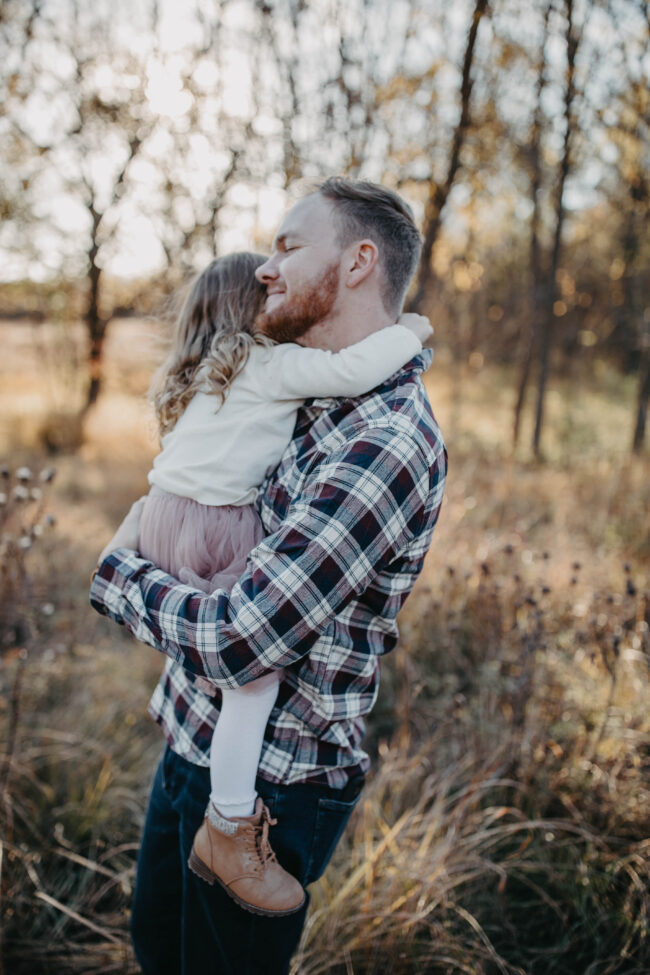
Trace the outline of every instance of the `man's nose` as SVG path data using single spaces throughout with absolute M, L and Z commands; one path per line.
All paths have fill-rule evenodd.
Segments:
M 274 262 L 274 258 L 272 256 L 255 270 L 255 278 L 262 284 L 266 284 L 278 277 L 278 272 Z

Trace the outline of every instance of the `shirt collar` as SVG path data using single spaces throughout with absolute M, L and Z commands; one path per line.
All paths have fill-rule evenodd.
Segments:
M 426 348 L 419 353 L 406 365 L 410 371 L 420 374 L 428 369 L 432 364 L 434 353 L 433 349 Z
M 307 400 L 301 409 L 301 413 L 310 420 L 315 419 L 321 411 L 331 409 L 337 405 L 338 399 L 333 397 L 322 397 L 313 399 Z M 401 372 L 417 375 L 419 375 L 428 369 L 431 365 L 434 353 L 432 349 L 424 349 L 406 363 Z M 357 397 L 346 397 L 352 399 Z

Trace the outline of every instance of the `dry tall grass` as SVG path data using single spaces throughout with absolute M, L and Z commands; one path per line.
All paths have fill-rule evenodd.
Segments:
M 632 391 L 610 374 L 558 382 L 551 392 L 547 463 L 535 465 L 508 450 L 512 378 L 495 370 L 459 370 L 440 355 L 429 377 L 431 397 L 450 444 L 449 490 L 427 567 L 403 614 L 401 647 L 385 661 L 380 698 L 367 735 L 375 770 L 330 869 L 312 891 L 312 907 L 293 975 L 390 973 L 572 975 L 638 975 L 649 970 L 648 911 L 647 659 L 650 482 L 647 457 L 631 462 L 626 453 Z M 5 769 L 2 816 L 2 957 L 8 974 L 137 972 L 128 944 L 127 921 L 137 844 L 151 771 L 160 747 L 159 733 L 143 712 L 162 661 L 86 608 L 88 572 L 112 527 L 142 489 L 154 446 L 141 398 L 153 359 L 148 333 L 127 322 L 114 332 L 107 394 L 94 415 L 81 452 L 59 457 L 52 499 L 58 520 L 52 539 L 31 548 L 20 599 L 0 593 L 3 608 L 32 607 L 33 632 L 4 627 L 1 722 Z M 0 396 L 0 459 L 39 470 L 45 462 L 37 440 L 46 408 L 66 406 L 47 398 L 43 349 L 32 355 L 30 333 L 12 329 Z M 29 585 L 37 602 L 23 598 Z
M 593 593 L 587 604 L 576 602 L 571 587 L 555 596 L 546 581 L 532 587 L 511 567 L 519 553 L 508 546 L 505 552 L 479 564 L 468 578 L 449 573 L 436 595 L 421 590 L 404 629 L 405 659 L 394 661 L 390 712 L 401 716 L 391 739 L 379 742 L 377 770 L 345 842 L 320 887 L 294 972 L 413 973 L 559 973 L 644 972 L 650 957 L 645 940 L 650 902 L 646 885 L 650 797 L 642 763 L 647 730 L 648 593 L 639 594 L 628 576 L 623 593 Z

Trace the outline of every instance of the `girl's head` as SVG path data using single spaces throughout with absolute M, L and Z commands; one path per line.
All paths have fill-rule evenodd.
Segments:
M 266 288 L 255 279 L 254 272 L 267 259 L 260 255 L 243 252 L 221 257 L 211 262 L 190 286 L 175 323 L 171 352 L 153 382 L 151 392 L 161 432 L 166 433 L 173 427 L 195 393 L 204 384 L 222 402 L 232 381 L 246 363 L 250 349 L 256 343 L 269 344 L 266 338 L 253 332 L 253 324 L 266 296 Z

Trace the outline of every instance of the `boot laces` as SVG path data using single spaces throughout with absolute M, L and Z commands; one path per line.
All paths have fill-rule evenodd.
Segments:
M 269 827 L 277 824 L 277 819 L 271 818 L 267 805 L 263 805 L 262 810 L 262 815 L 260 824 L 255 829 L 253 839 L 254 844 L 262 865 L 269 863 L 276 862 L 276 857 L 269 840 Z

